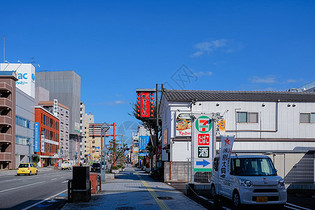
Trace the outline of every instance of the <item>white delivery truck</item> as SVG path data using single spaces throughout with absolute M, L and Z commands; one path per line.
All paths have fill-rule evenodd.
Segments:
M 214 197 L 218 195 L 230 199 L 235 207 L 239 207 L 244 204 L 255 205 L 275 205 L 284 206 L 287 200 L 287 194 L 284 181 L 281 177 L 277 175 L 277 170 L 275 169 L 271 159 L 267 156 L 261 155 L 243 155 L 241 156 L 231 156 L 230 161 L 230 167 L 229 174 L 220 176 L 219 170 L 220 158 L 218 157 L 214 158 L 212 175 L 210 183 L 211 183 L 211 195 Z

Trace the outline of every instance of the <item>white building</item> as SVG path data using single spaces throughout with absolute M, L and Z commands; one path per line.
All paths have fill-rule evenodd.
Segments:
M 191 135 L 190 128 L 177 125 L 176 131 L 176 120 L 179 114 L 188 113 L 220 113 L 224 118 L 226 122 L 226 135 L 235 135 L 235 140 L 233 148 L 233 152 L 239 154 L 266 154 L 271 156 L 278 170 L 278 174 L 284 177 L 287 182 L 314 182 L 314 164 L 312 160 L 313 156 L 311 151 L 315 149 L 315 92 L 282 92 L 248 91 L 211 91 L 189 90 L 164 90 L 162 94 L 160 110 L 160 114 L 162 121 L 162 137 L 163 147 L 162 160 L 170 162 L 179 163 L 177 167 L 182 167 L 187 164 L 187 160 L 191 157 Z M 219 150 L 219 135 L 217 135 L 216 149 Z
M 16 83 L 16 87 L 18 88 L 33 98 L 35 98 L 35 68 L 32 64 L 20 63 L 0 63 L 0 70 L 3 71 L 16 71 L 18 76 L 18 80 Z

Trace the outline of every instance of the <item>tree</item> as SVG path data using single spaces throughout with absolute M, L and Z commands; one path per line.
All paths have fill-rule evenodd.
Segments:
M 114 166 L 115 166 L 117 162 L 121 164 L 125 163 L 127 160 L 127 159 L 124 153 L 129 150 L 127 144 L 125 144 L 121 145 L 114 142 L 114 140 L 112 140 L 110 141 L 109 152 L 110 152 L 112 156 L 111 157 L 111 161 Z

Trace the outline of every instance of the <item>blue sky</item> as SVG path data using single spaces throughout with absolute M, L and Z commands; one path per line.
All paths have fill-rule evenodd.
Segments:
M 156 83 L 167 83 L 166 88 L 217 90 L 286 90 L 290 88 L 299 87 L 313 80 L 315 73 L 315 2 L 311 0 L 295 1 L 286 0 L 280 1 L 273 0 L 255 1 L 152 1 L 82 1 L 78 0 L 64 1 L 12 1 L 0 1 L 0 39 L 0 57 L 3 58 L 3 37 L 6 37 L 6 58 L 11 64 L 18 61 L 29 62 L 33 60 L 41 66 L 35 70 L 73 70 L 81 76 L 81 97 L 86 106 L 86 111 L 94 114 L 97 122 L 115 122 L 121 125 L 134 119 L 127 114 L 131 112 L 131 103 L 136 102 L 136 88 L 154 88 Z M 196 76 L 182 86 L 175 82 L 176 72 L 184 64 Z

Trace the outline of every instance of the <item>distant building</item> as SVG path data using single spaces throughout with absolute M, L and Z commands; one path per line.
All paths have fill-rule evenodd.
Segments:
M 36 145 L 34 148 L 36 154 L 40 156 L 40 162 L 39 166 L 44 167 L 51 165 L 55 165 L 53 164 L 58 161 L 59 157 L 58 152 L 60 143 L 59 142 L 59 118 L 55 116 L 50 112 L 42 107 L 36 105 L 35 110 L 35 122 L 38 123 L 39 139 L 35 140 L 34 144 Z
M 5 72 L 0 72 L 0 113 L 1 111 L 0 119 L 0 169 L 15 169 L 15 119 L 16 113 L 15 115 L 16 97 L 16 89 L 17 73 L 10 71 Z
M 64 160 L 68 160 L 69 158 L 69 127 L 70 109 L 66 106 L 60 103 L 56 100 L 53 101 L 40 101 L 39 100 L 38 105 L 43 107 L 45 109 L 59 118 L 60 124 L 60 155 L 63 159 Z
M 100 161 L 101 145 L 100 129 L 95 129 L 94 125 L 94 116 L 89 113 L 90 114 L 85 114 L 85 157 L 91 162 L 96 161 Z M 94 135 L 96 133 L 99 135 Z
M 70 132 L 69 147 L 69 155 L 70 159 L 79 159 L 80 142 L 80 98 L 81 80 L 80 76 L 73 71 L 56 71 L 50 72 L 36 72 L 36 87 L 42 87 L 46 89 L 50 92 L 49 100 L 51 101 L 58 98 L 58 102 L 70 108 L 70 115 L 69 128 Z
M 35 93 L 35 104 L 38 105 L 38 102 L 41 101 L 50 101 L 50 96 L 49 98 L 50 94 L 49 90 L 46 89 L 42 87 L 38 86 L 37 88 L 36 86 Z
M 32 162 L 32 156 L 34 153 L 34 107 L 35 105 L 34 98 L 25 93 L 21 90 L 17 88 L 16 91 L 16 116 L 15 143 L 16 141 L 15 150 L 16 163 L 15 167 L 18 167 L 19 164 L 23 162 Z
M 137 163 L 138 165 L 139 157 L 138 159 L 139 151 L 139 139 L 138 132 L 132 132 L 132 138 L 131 155 L 131 162 L 133 165 L 134 167 Z

